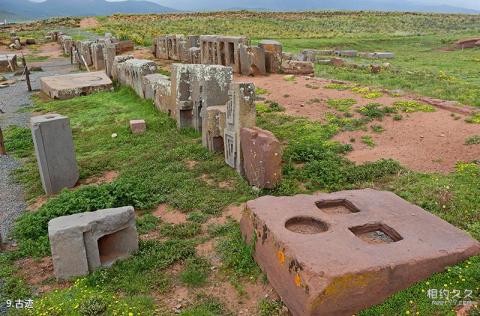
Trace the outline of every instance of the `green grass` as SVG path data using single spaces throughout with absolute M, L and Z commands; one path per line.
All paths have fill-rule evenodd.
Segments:
M 375 142 L 374 141 L 371 136 L 367 135 L 365 135 L 361 137 L 361 139 L 362 143 L 363 143 L 372 148 L 376 146 Z
M 391 159 L 356 165 L 343 156 L 352 149 L 351 145 L 334 142 L 331 138 L 346 128 L 361 128 L 369 121 L 400 111 L 423 108 L 422 106 L 408 104 L 391 108 L 380 105 L 370 105 L 359 110 L 365 118 L 358 120 L 330 115 L 325 123 L 289 116 L 277 111 L 258 112 L 258 125 L 273 132 L 284 145 L 284 180 L 273 190 L 252 191 L 234 171 L 225 165 L 223 156 L 210 153 L 201 146 L 200 135 L 190 130 L 177 130 L 174 121 L 164 114 L 156 112 L 150 102 L 139 99 L 131 90 L 122 88 L 114 92 L 96 94 L 65 101 L 37 102 L 36 111 L 56 112 L 70 117 L 82 179 L 102 174 L 105 170 L 116 170 L 120 175 L 113 183 L 83 186 L 73 190 L 66 190 L 48 200 L 38 211 L 24 214 L 16 225 L 15 234 L 19 250 L 0 259 L 0 277 L 7 280 L 8 290 L 0 293 L 3 297 L 31 295 L 27 285 L 15 273 L 12 256 L 44 256 L 49 254 L 47 224 L 50 219 L 58 216 L 118 206 L 133 205 L 141 214 L 136 225 L 141 235 L 154 231 L 161 236 L 160 240 L 141 241 L 139 252 L 129 259 L 116 263 L 112 268 L 99 270 L 77 281 L 73 286 L 36 297 L 40 311 L 54 311 L 61 315 L 80 315 L 80 311 L 101 311 L 106 309 L 106 314 L 138 312 L 145 315 L 153 314 L 156 306 L 152 298 L 170 291 L 174 281 L 167 269 L 176 263 L 186 263 L 179 279 L 182 283 L 200 290 L 208 281 L 208 263 L 195 255 L 195 248 L 204 238 L 200 226 L 210 216 L 220 214 L 225 206 L 267 194 L 280 195 L 371 187 L 388 190 L 465 230 L 480 241 L 479 209 L 480 166 L 473 164 L 459 164 L 455 172 L 445 175 L 410 172 Z M 449 315 L 451 307 L 433 305 L 421 290 L 446 285 L 464 290 L 472 288 L 479 297 L 480 271 L 480 257 L 473 258 L 393 296 L 384 303 L 362 312 L 361 315 L 394 315 L 417 311 L 424 315 Z M 230 221 L 223 225 L 208 226 L 208 236 L 217 240 L 216 250 L 222 261 L 222 271 L 240 292 L 244 291 L 241 284 L 243 280 L 257 280 L 262 274 L 252 257 L 253 247 L 243 241 L 238 223 Z M 41 195 L 41 188 L 29 130 L 9 127 L 5 132 L 6 145 L 13 154 L 24 159 L 25 164 L 17 174 L 19 181 L 26 186 L 30 199 Z M 230 315 L 222 303 L 210 297 L 197 297 L 195 303 L 182 311 L 182 315 Z M 163 202 L 187 214 L 188 222 L 175 225 L 161 222 L 148 213 Z M 128 129 L 128 119 L 144 118 L 148 127 L 146 134 L 133 136 Z M 261 302 L 258 313 L 275 313 L 279 307 L 275 302 Z M 232 188 L 222 189 L 215 184 L 223 181 L 233 183 Z M 201 179 L 206 174 L 215 182 L 209 184 Z M 188 160 L 198 162 L 193 169 L 187 167 Z M 117 133 L 119 137 L 111 138 L 112 133 Z
M 480 144 L 480 135 L 473 135 L 475 136 L 468 137 L 465 141 L 465 145 L 475 145 Z
M 480 124 L 480 112 L 478 112 L 474 114 L 467 118 L 466 121 L 467 123 L 476 124 Z
M 352 106 L 356 104 L 357 103 L 356 100 L 349 98 L 345 99 L 329 99 L 327 102 L 327 103 L 329 107 L 341 112 L 347 112 L 350 108 Z

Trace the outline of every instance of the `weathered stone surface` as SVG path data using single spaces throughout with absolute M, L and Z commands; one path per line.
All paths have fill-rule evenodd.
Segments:
M 365 52 L 362 52 L 358 53 L 358 56 L 363 58 L 380 59 L 391 59 L 395 58 L 395 54 L 391 52 L 375 52 L 369 53 Z
M 94 43 L 91 41 L 81 41 L 79 42 L 78 43 L 77 48 L 79 51 L 81 57 L 83 57 L 84 61 L 85 62 L 87 66 L 91 66 L 93 63 L 91 51 L 91 45 Z
M 121 56 L 115 56 L 113 60 L 111 72 L 111 76 L 113 80 L 119 81 L 119 77 L 120 73 L 119 74 L 120 65 L 128 60 L 134 59 L 135 58 L 131 55 L 123 55 Z
M 101 267 L 109 267 L 118 260 L 126 258 L 138 250 L 138 236 L 135 224 L 135 214 L 132 206 L 113 209 L 108 209 L 59 217 L 51 220 L 48 225 L 48 229 L 55 274 L 58 279 L 68 279 L 73 277 L 86 275 Z
M 59 192 L 65 188 L 73 188 L 79 179 L 79 174 L 71 130 L 68 117 L 57 114 L 48 114 L 46 115 L 36 116 L 31 118 L 31 130 L 42 184 L 46 194 L 54 194 Z
M 0 72 L 15 72 L 17 69 L 17 58 L 16 54 L 0 54 Z
M 265 60 L 266 60 L 265 53 L 264 49 L 260 47 L 248 46 L 242 44 L 239 45 L 240 58 L 241 70 L 241 74 L 246 75 L 265 75 L 266 71 Z
M 104 48 L 103 50 L 105 66 L 105 71 L 108 77 L 113 78 L 112 71 L 113 71 L 113 67 L 116 55 L 116 48 L 115 44 L 111 43 L 106 43 Z
M 250 128 L 242 128 L 240 136 L 242 150 L 245 175 L 250 185 L 263 189 L 264 188 L 272 189 L 282 180 L 282 152 L 280 143 L 276 137 L 271 132 L 255 127 Z
M 339 50 L 335 51 L 335 53 L 337 56 L 344 57 L 356 57 L 358 52 L 355 50 Z
M 282 69 L 283 73 L 288 74 L 310 74 L 314 73 L 314 65 L 312 62 L 302 61 L 291 60 L 287 60 L 282 62 Z
M 315 63 L 316 62 L 320 59 L 324 59 L 325 56 L 329 56 L 334 54 L 334 50 L 324 50 L 308 49 L 304 49 L 306 50 L 302 50 L 299 56 L 299 60 L 302 61 L 306 61 Z
M 230 96 L 226 106 L 226 125 L 224 133 L 225 162 L 230 166 L 235 169 L 242 175 L 244 174 L 243 158 L 240 137 L 240 132 L 242 128 L 254 127 L 256 123 L 255 91 L 255 87 L 253 83 L 241 83 L 233 82 L 230 87 L 229 94 Z
M 233 78 L 232 68 L 217 65 L 187 64 L 173 64 L 171 80 L 172 84 L 172 95 L 175 113 L 173 114 L 177 121 L 178 128 L 192 127 L 201 132 L 202 121 L 201 117 L 202 109 L 207 107 L 226 104 L 228 97 L 228 91 Z
M 466 39 L 458 41 L 454 44 L 458 47 L 456 48 L 464 49 L 469 48 L 473 48 L 479 44 L 476 43 L 480 42 L 480 38 L 469 38 L 471 39 Z
M 133 134 L 142 134 L 146 132 L 146 124 L 145 120 L 130 120 L 129 122 L 130 128 Z
M 240 73 L 241 65 L 239 49 L 239 44 L 248 44 L 248 38 L 241 36 L 232 36 L 210 35 L 202 35 L 199 40 L 201 51 L 201 64 L 221 65 L 231 67 L 235 73 Z
M 121 41 L 115 42 L 116 50 L 116 54 L 119 55 L 134 50 L 134 45 L 133 41 L 129 40 L 123 40 L 125 41 Z
M 265 50 L 265 59 L 266 71 L 269 73 L 276 73 L 280 72 L 281 68 L 282 60 L 282 54 L 283 48 L 282 44 L 276 41 L 270 40 L 263 40 L 257 45 Z
M 71 50 L 73 46 L 74 41 L 73 41 L 72 37 L 64 35 L 62 37 L 61 44 L 64 54 L 70 56 Z
M 293 315 L 351 315 L 372 305 L 380 303 L 394 293 L 410 286 L 414 283 L 480 252 L 480 244 L 461 230 L 391 193 L 368 190 L 346 191 L 329 194 L 301 195 L 290 197 L 264 197 L 248 202 L 241 223 L 241 229 L 248 242 L 256 238 L 254 257 L 285 304 Z
M 105 47 L 105 43 L 94 43 L 91 45 L 92 61 L 93 67 L 97 70 L 101 70 L 105 69 L 105 64 L 104 53 L 103 51 Z
M 123 85 L 131 87 L 141 98 L 145 98 L 142 81 L 142 78 L 146 75 L 152 74 L 156 73 L 157 69 L 155 62 L 149 60 L 137 59 L 129 59 L 125 61 L 120 63 L 114 63 L 114 67 L 116 67 L 116 74 L 118 77 L 118 81 Z
M 193 64 L 200 64 L 201 61 L 200 57 L 201 51 L 201 49 L 197 47 L 193 47 L 188 50 L 188 63 Z
M 166 81 L 170 81 L 168 77 L 164 75 L 155 73 L 157 74 L 151 74 L 143 76 L 142 81 L 144 98 L 148 100 L 150 100 L 154 101 L 155 99 L 155 92 L 157 88 L 158 85 L 162 84 L 162 82 Z
M 42 92 L 54 99 L 69 99 L 78 96 L 87 95 L 95 92 L 111 90 L 112 88 L 112 82 L 103 71 L 98 72 L 78 73 L 45 77 L 40 78 L 41 88 Z
M 224 131 L 226 124 L 226 106 L 224 105 L 222 106 L 213 106 L 207 107 L 202 116 L 203 123 L 202 130 L 202 142 L 203 146 L 207 148 L 213 152 L 224 153 Z
M 175 117 L 176 112 L 174 106 L 174 101 L 172 97 L 172 93 L 171 82 L 169 78 L 164 79 L 166 80 L 158 80 L 155 85 L 154 98 L 154 103 L 156 108 L 161 111 L 165 112 L 169 114 L 169 116 Z

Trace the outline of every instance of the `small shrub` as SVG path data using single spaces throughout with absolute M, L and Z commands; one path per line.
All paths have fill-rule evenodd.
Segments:
M 268 90 L 263 88 L 257 87 L 255 91 L 256 95 L 262 95 L 269 94 L 269 91 Z
M 327 102 L 328 106 L 331 108 L 333 108 L 341 112 L 344 112 L 349 110 L 351 106 L 355 105 L 357 102 L 353 99 L 349 98 L 347 99 L 329 99 Z
M 393 116 L 393 120 L 398 121 L 402 120 L 403 118 L 404 117 L 400 114 L 396 114 Z
M 434 112 L 436 111 L 434 107 L 430 105 L 422 103 L 415 101 L 398 101 L 394 103 L 393 107 L 399 111 L 407 113 L 420 112 Z
M 198 257 L 195 257 L 187 259 L 185 269 L 181 272 L 180 277 L 181 281 L 188 286 L 193 287 L 198 287 L 203 285 L 206 283 L 210 269 L 210 263 L 204 258 Z
M 473 145 L 480 144 L 480 135 L 473 135 L 475 136 L 468 137 L 465 141 L 465 145 Z
M 96 316 L 103 315 L 107 309 L 107 305 L 103 299 L 103 298 L 98 296 L 94 296 L 89 298 L 80 304 L 79 309 L 80 314 L 84 316 Z
M 328 89 L 332 89 L 340 91 L 342 91 L 350 89 L 350 86 L 346 84 L 330 83 L 324 86 L 324 88 Z
M 385 130 L 382 126 L 378 125 L 372 125 L 371 128 L 373 132 L 377 133 L 381 133 L 385 131 Z
M 362 143 L 366 144 L 368 146 L 373 148 L 374 146 L 375 148 L 375 143 L 371 136 L 367 135 L 361 137 Z
M 357 111 L 361 114 L 371 119 L 376 119 L 380 120 L 384 117 L 385 113 L 383 109 L 381 108 L 383 104 L 377 103 L 371 103 L 359 108 Z
M 467 123 L 476 124 L 480 124 L 480 112 L 478 112 L 469 117 L 465 120 Z

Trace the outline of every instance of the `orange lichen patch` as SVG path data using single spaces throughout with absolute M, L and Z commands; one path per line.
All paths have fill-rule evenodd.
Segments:
M 301 287 L 302 283 L 302 280 L 299 274 L 297 273 L 295 276 L 294 281 L 297 287 Z
M 187 215 L 176 209 L 170 207 L 166 204 L 162 204 L 157 207 L 157 209 L 151 214 L 154 216 L 161 219 L 165 222 L 172 224 L 181 224 L 186 222 L 187 220 Z
M 280 249 L 277 253 L 277 255 L 278 259 L 281 264 L 284 264 L 285 260 L 285 255 L 283 251 L 281 250 Z

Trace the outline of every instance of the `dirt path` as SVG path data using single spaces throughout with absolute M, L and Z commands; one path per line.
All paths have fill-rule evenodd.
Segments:
M 375 161 L 382 158 L 391 158 L 397 160 L 403 165 L 415 171 L 428 172 L 440 172 L 445 173 L 453 171 L 457 162 L 462 161 L 472 161 L 480 158 L 480 145 L 465 146 L 465 139 L 471 136 L 480 134 L 480 129 L 478 125 L 464 123 L 465 116 L 455 114 L 455 118 L 450 111 L 439 109 L 432 113 L 418 113 L 403 114 L 402 121 L 394 121 L 391 117 L 386 117 L 381 121 L 374 121 L 369 125 L 380 125 L 386 130 L 382 133 L 375 133 L 369 128 L 365 131 L 342 132 L 333 139 L 346 143 L 351 143 L 354 149 L 347 157 L 355 162 L 360 163 L 368 161 Z M 356 117 L 360 117 L 355 109 L 373 102 L 391 106 L 395 101 L 409 100 L 409 97 L 393 97 L 386 95 L 376 99 L 367 99 L 350 90 L 340 91 L 323 87 L 331 81 L 316 78 L 310 79 L 303 77 L 297 77 L 295 81 L 286 81 L 282 75 L 272 75 L 265 77 L 239 77 L 235 80 L 253 81 L 256 86 L 269 90 L 269 94 L 265 95 L 266 99 L 277 102 L 286 108 L 285 114 L 307 117 L 313 120 L 323 121 L 326 113 L 334 111 L 327 106 L 327 99 L 335 99 L 352 98 L 358 102 L 351 111 Z M 361 137 L 366 135 L 370 136 L 376 144 L 373 148 L 361 142 Z
M 31 66 L 37 66 L 42 67 L 43 71 L 36 72 L 32 72 L 31 77 L 31 81 L 34 92 L 28 92 L 26 84 L 22 76 L 15 76 L 11 73 L 3 75 L 16 81 L 13 85 L 0 89 L 0 108 L 4 113 L 0 115 L 0 126 L 4 129 L 9 126 L 28 127 L 28 123 L 30 118 L 30 113 L 26 108 L 33 105 L 31 98 L 40 88 L 40 77 L 70 73 L 74 68 L 70 63 L 69 59 L 65 58 L 53 58 L 43 62 L 27 63 Z M 0 202 L 0 237 L 4 241 L 17 217 L 21 215 L 25 210 L 27 206 L 24 200 L 23 191 L 20 185 L 14 181 L 13 171 L 21 166 L 13 157 L 8 156 L 0 157 Z M 54 45 L 47 44 L 40 47 L 40 52 L 50 51 L 52 56 L 58 56 L 60 51 L 59 45 Z
M 95 17 L 88 17 L 90 18 L 85 18 L 80 21 L 80 28 L 84 28 L 82 29 L 89 28 L 94 28 L 100 26 L 99 22 L 98 21 Z

